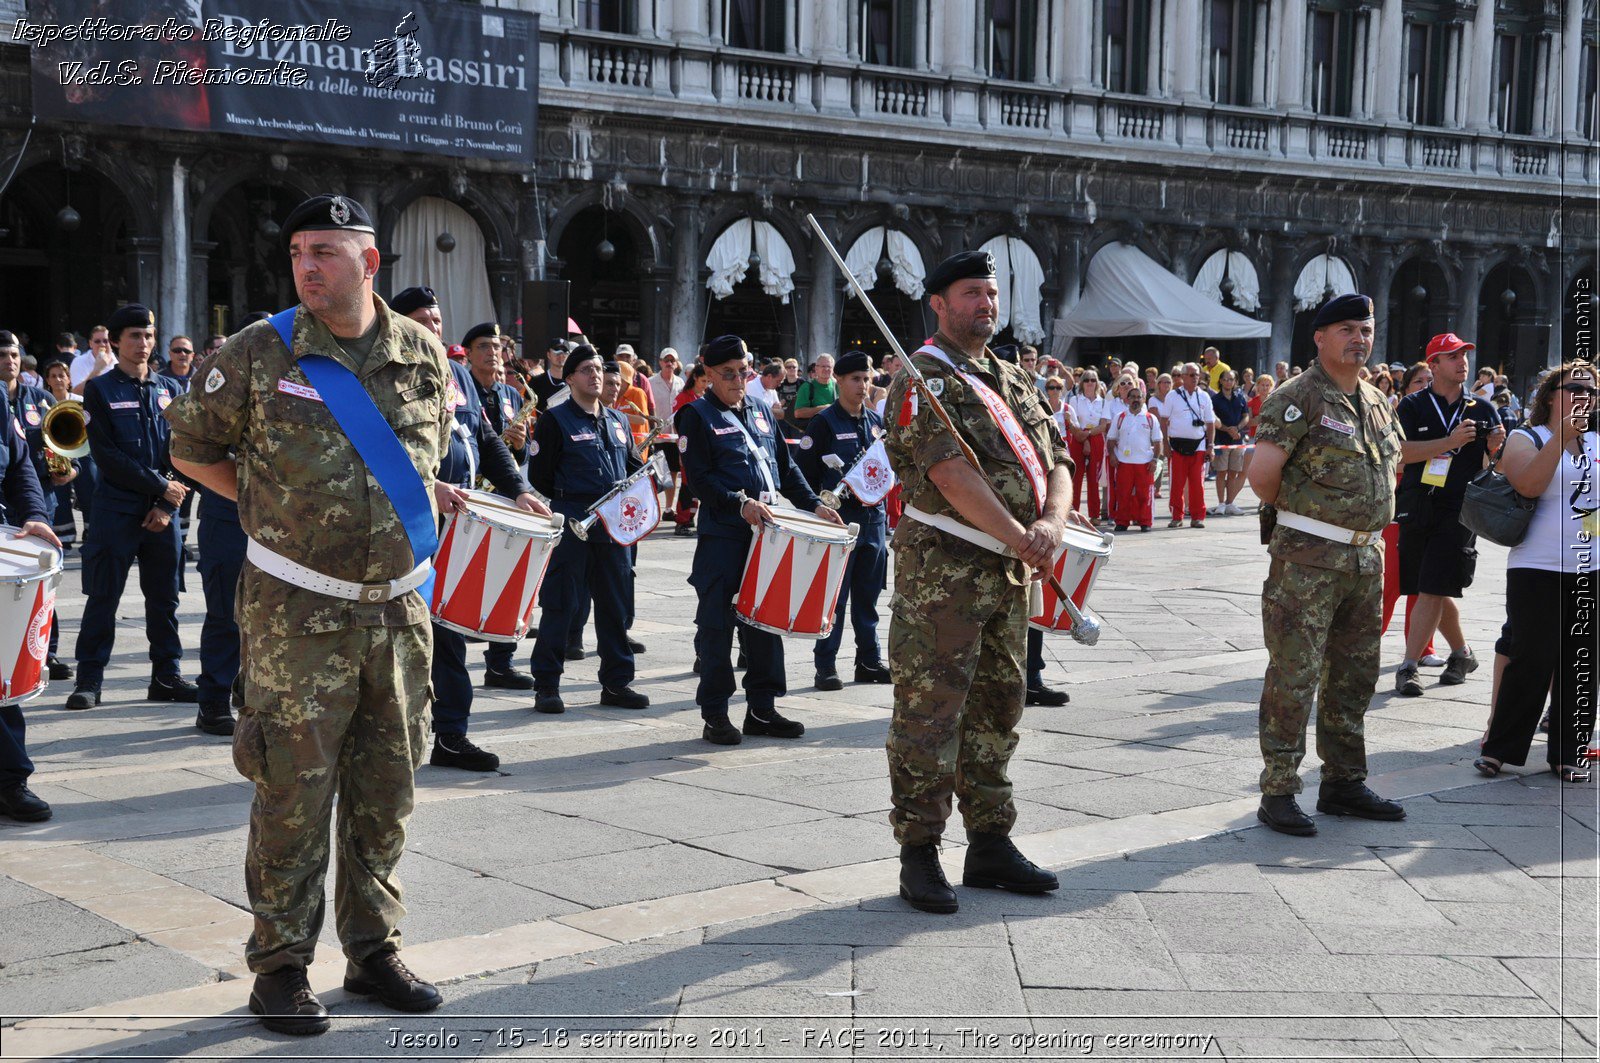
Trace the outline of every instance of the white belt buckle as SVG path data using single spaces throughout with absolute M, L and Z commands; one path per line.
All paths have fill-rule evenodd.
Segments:
M 387 602 L 392 596 L 393 587 L 392 583 L 362 585 L 359 600 L 365 603 L 380 603 Z

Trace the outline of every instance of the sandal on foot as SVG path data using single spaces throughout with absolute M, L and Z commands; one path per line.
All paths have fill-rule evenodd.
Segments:
M 1590 772 L 1586 769 L 1565 765 L 1551 767 L 1552 774 L 1554 774 L 1564 782 L 1568 783 L 1585 782 L 1590 778 Z
M 1492 778 L 1501 773 L 1502 763 L 1490 757 L 1480 756 L 1473 761 L 1473 766 L 1481 775 Z

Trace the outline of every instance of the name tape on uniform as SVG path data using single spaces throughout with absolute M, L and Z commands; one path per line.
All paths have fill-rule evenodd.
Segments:
M 317 390 L 309 385 L 303 385 L 284 379 L 279 379 L 277 386 L 277 391 L 319 403 L 323 401 Z

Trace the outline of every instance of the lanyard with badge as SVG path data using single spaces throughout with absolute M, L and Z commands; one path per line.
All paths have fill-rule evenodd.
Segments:
M 1427 461 L 1421 479 L 1422 483 L 1432 487 L 1444 487 L 1455 451 L 1451 450 Z M 1467 398 L 1463 395 L 1457 402 L 1453 416 L 1447 416 L 1445 409 L 1439 403 L 1436 394 L 1431 389 L 1427 393 L 1444 428 L 1444 434 L 1448 438 L 1464 415 Z

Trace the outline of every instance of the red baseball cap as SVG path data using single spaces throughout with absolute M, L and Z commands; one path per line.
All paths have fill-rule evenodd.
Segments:
M 456 344 L 449 347 L 447 353 L 450 359 L 458 361 L 465 361 L 467 354 L 466 348 L 462 345 Z
M 1426 349 L 1426 360 L 1430 363 L 1440 356 L 1457 352 L 1475 350 L 1475 344 L 1463 340 L 1453 333 L 1445 333 L 1433 337 L 1428 343 Z

